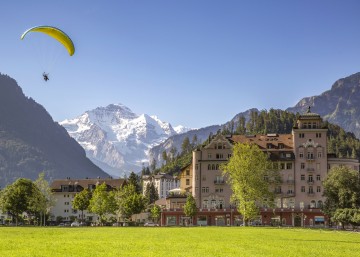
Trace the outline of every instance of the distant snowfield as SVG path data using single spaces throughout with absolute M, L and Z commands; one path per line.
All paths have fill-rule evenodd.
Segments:
M 147 166 L 149 162 L 148 152 L 151 148 L 163 142 L 171 136 L 189 131 L 190 129 L 180 125 L 174 128 L 171 124 L 160 120 L 157 116 L 150 116 L 146 114 L 138 115 L 134 113 L 127 107 L 121 104 L 111 104 L 106 107 L 99 107 L 93 110 L 87 111 L 78 117 L 71 119 L 67 119 L 59 123 L 68 131 L 70 136 L 76 140 L 86 151 L 87 157 L 106 172 L 115 177 L 122 177 L 129 174 L 131 171 L 138 172 L 141 170 L 143 165 Z

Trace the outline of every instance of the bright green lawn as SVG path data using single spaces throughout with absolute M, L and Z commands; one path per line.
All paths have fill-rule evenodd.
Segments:
M 337 256 L 360 256 L 360 233 L 288 228 L 281 229 L 277 228 L 212 227 L 170 228 L 156 228 L 106 227 L 98 228 L 88 227 L 73 228 L 59 227 L 48 227 L 44 228 L 32 227 L 0 227 L 0 256 L 10 257 L 15 256 L 59 256 L 63 257 L 74 256 L 95 256 L 199 256 L 285 256 Z

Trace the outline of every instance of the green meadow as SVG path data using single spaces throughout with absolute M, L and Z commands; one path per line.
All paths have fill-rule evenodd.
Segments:
M 63 257 L 74 256 L 191 256 L 287 256 L 337 256 L 360 256 L 360 233 L 353 232 L 312 229 L 278 228 L 236 227 L 192 227 L 188 228 L 176 227 L 157 227 L 153 228 L 137 227 L 79 227 L 75 228 L 67 227 L 1 227 L 0 232 L 0 256 L 12 257 L 27 256 L 59 256 Z

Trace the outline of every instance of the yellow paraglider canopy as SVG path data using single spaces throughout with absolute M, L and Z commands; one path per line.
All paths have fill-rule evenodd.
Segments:
M 66 33 L 59 29 L 55 27 L 49 26 L 37 26 L 27 30 L 21 35 L 21 39 L 23 39 L 27 33 L 32 32 L 40 32 L 48 35 L 52 37 L 61 43 L 67 50 L 70 56 L 74 55 L 75 49 L 74 44 L 70 38 Z

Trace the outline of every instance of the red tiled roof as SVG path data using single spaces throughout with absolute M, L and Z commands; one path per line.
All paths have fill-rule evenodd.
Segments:
M 239 135 L 234 135 L 229 139 L 235 143 L 252 143 L 257 144 L 261 149 L 265 149 L 272 150 L 268 148 L 268 144 L 272 144 L 272 149 L 277 149 L 289 150 L 293 149 L 293 138 L 292 134 L 269 134 L 265 135 L 255 135 L 251 136 Z M 283 148 L 279 147 L 282 143 Z

